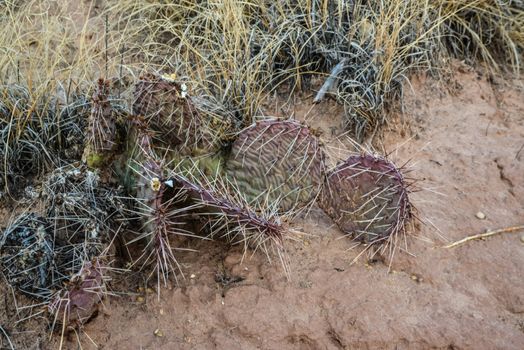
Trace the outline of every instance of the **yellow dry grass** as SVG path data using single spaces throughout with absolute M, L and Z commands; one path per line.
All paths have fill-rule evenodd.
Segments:
M 187 82 L 193 93 L 207 97 L 216 108 L 233 114 L 245 125 L 251 123 L 257 115 L 263 114 L 262 103 L 271 93 L 278 91 L 289 96 L 298 89 L 311 89 L 311 77 L 324 77 L 342 58 L 348 61 L 334 95 L 346 108 L 346 126 L 361 138 L 388 120 L 383 113 L 388 102 L 400 96 L 402 83 L 412 70 L 439 68 L 448 56 L 481 63 L 493 69 L 509 69 L 518 74 L 524 46 L 524 8 L 521 2 L 475 0 L 399 1 L 285 0 L 276 2 L 267 0 L 148 1 L 144 0 L 73 2 L 62 4 L 50 0 L 0 1 L 0 54 L 0 76 L 5 83 L 16 82 L 27 86 L 34 96 L 54 94 L 59 84 L 67 92 L 74 87 L 92 84 L 101 75 L 128 81 L 144 70 L 175 73 L 178 78 Z

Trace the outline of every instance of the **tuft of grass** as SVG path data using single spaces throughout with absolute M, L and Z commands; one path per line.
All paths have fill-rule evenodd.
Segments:
M 324 78 L 338 63 L 345 62 L 333 90 L 335 97 L 346 109 L 344 123 L 360 140 L 376 130 L 379 126 L 387 122 L 387 108 L 402 95 L 402 84 L 412 71 L 440 68 L 447 57 L 455 57 L 483 63 L 494 69 L 509 67 L 518 73 L 523 46 L 523 6 L 520 2 L 443 0 L 435 1 L 376 1 L 287 0 L 276 2 L 261 0 L 231 0 L 219 2 L 204 1 L 196 3 L 185 1 L 175 3 L 145 2 L 137 0 L 123 2 L 112 9 L 120 14 L 113 23 L 114 30 L 124 32 L 129 41 L 127 48 L 130 57 L 154 69 L 174 72 L 200 94 L 213 97 L 217 105 L 233 112 L 242 127 L 252 123 L 257 115 L 264 114 L 262 102 L 275 92 L 291 97 L 294 91 L 311 89 L 313 78 Z
M 524 44 L 524 4 L 520 1 L 484 0 L 391 1 L 287 0 L 276 2 L 265 0 L 184 1 L 172 2 L 137 0 L 109 1 L 99 9 L 92 3 L 60 6 L 49 0 L 30 0 L 22 2 L 1 1 L 0 25 L 4 28 L 0 34 L 0 76 L 4 81 L 28 86 L 36 98 L 56 91 L 69 92 L 103 76 L 120 86 L 118 94 L 132 100 L 128 87 L 143 71 L 176 74 L 176 80 L 186 84 L 190 95 L 198 97 L 204 117 L 210 119 L 233 120 L 237 130 L 252 124 L 258 116 L 265 114 L 264 103 L 276 93 L 291 98 L 293 92 L 315 90 L 319 80 L 323 80 L 338 64 L 343 63 L 329 93 L 345 107 L 344 125 L 360 140 L 370 135 L 388 120 L 387 110 L 402 96 L 402 86 L 409 74 L 417 70 L 430 70 L 437 72 L 452 57 L 464 59 L 473 64 L 481 63 L 495 70 L 508 68 L 519 74 Z

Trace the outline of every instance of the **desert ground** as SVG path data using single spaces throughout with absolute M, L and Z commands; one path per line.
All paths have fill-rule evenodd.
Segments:
M 181 260 L 185 277 L 178 284 L 157 290 L 154 285 L 147 285 L 139 275 L 116 276 L 112 286 L 114 296 L 105 300 L 103 310 L 77 333 L 72 333 L 65 339 L 64 348 L 139 349 L 461 349 L 521 349 L 524 344 L 524 300 L 523 296 L 524 232 L 504 233 L 486 239 L 470 241 L 453 248 L 443 248 L 447 243 L 490 230 L 521 225 L 524 219 L 524 94 L 521 80 L 509 80 L 482 72 L 457 62 L 450 81 L 442 82 L 418 76 L 412 78 L 401 117 L 384 132 L 383 147 L 398 165 L 409 161 L 410 176 L 418 180 L 415 191 L 410 195 L 419 219 L 403 241 L 398 243 L 394 254 L 377 255 L 372 258 L 339 231 L 320 209 L 313 208 L 307 217 L 292 222 L 293 240 L 286 241 L 291 271 L 287 277 L 278 262 L 269 263 L 263 253 L 249 253 L 244 256 L 242 247 L 216 242 L 195 242 L 198 252 L 185 252 Z M 44 321 L 31 320 L 11 328 L 16 311 L 8 288 L 2 283 L 4 298 L 1 319 L 17 348 L 38 349 L 57 348 L 61 337 L 50 334 Z M 330 129 L 338 124 L 340 107 L 329 101 L 315 106 L 305 97 L 295 104 L 294 115 L 323 130 L 323 141 L 335 156 L 345 149 L 344 144 Z M 479 212 L 486 214 L 482 221 L 475 215 Z M 3 347 L 9 347 L 4 338 Z
M 46 313 L 25 319 L 30 314 L 38 314 L 39 307 L 23 308 L 35 302 L 13 290 L 4 279 L 0 279 L 0 327 L 0 349 L 372 349 L 524 349 L 524 230 L 509 231 L 446 248 L 451 243 L 472 235 L 524 225 L 524 81 L 520 75 L 492 71 L 484 66 L 453 60 L 439 77 L 420 72 L 412 73 L 404 84 L 402 101 L 388 112 L 388 121 L 373 140 L 361 146 L 384 154 L 404 170 L 413 184 L 410 195 L 415 214 L 406 231 L 386 252 L 374 254 L 342 233 L 329 217 L 316 205 L 306 214 L 287 223 L 285 246 L 289 268 L 286 273 L 277 257 L 223 242 L 188 239 L 187 244 L 192 250 L 176 252 L 182 268 L 177 282 L 159 286 L 141 272 L 117 270 L 111 274 L 110 293 L 103 301 L 96 316 L 77 330 L 61 336 L 60 331 L 52 331 Z M 284 103 L 279 96 L 267 99 L 263 108 L 267 116 L 297 119 L 316 129 L 325 148 L 328 165 L 332 166 L 360 149 L 342 126 L 344 108 L 329 98 L 318 104 L 313 103 L 314 93 L 297 92 L 292 103 Z M 0 207 L 0 226 L 5 227 L 14 215 L 24 209 L 23 204 Z M 90 9 L 94 17 L 100 3 Z M 102 25 L 99 17 L 92 25 Z

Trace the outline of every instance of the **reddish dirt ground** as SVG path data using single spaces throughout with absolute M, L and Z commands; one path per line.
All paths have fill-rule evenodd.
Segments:
M 381 144 L 399 166 L 409 160 L 420 190 L 410 195 L 422 223 L 412 230 L 404 242 L 399 242 L 395 255 L 369 261 L 364 253 L 355 261 L 363 249 L 344 236 L 319 209 L 314 208 L 308 217 L 292 223 L 293 239 L 286 242 L 290 264 L 290 275 L 287 279 L 278 261 L 268 262 L 264 254 L 251 252 L 242 260 L 242 248 L 218 242 L 191 242 L 198 251 L 179 254 L 186 278 L 176 287 L 156 289 L 148 289 L 137 275 L 116 276 L 112 287 L 116 295 L 105 302 L 105 310 L 86 325 L 78 335 L 72 334 L 62 344 L 64 349 L 90 348 L 112 349 L 524 349 L 524 231 L 500 234 L 484 240 L 471 241 L 455 248 L 444 249 L 445 244 L 486 230 L 524 224 L 524 99 L 523 82 L 491 77 L 459 64 L 446 83 L 415 76 L 406 87 L 404 115 L 384 133 Z M 17 348 L 49 349 L 60 348 L 60 338 L 56 335 L 49 341 L 49 333 L 42 318 L 16 325 L 13 302 L 8 289 L 3 283 L 0 288 L 5 294 L 5 306 L 0 308 L 0 323 L 5 326 Z M 348 153 L 347 139 L 334 136 L 332 127 L 340 124 L 341 108 L 329 101 L 313 107 L 309 98 L 294 107 L 295 116 L 324 131 L 323 137 L 331 163 Z M 216 283 L 216 275 L 230 277 L 230 283 Z M 487 215 L 483 221 L 475 216 L 479 211 Z M 9 347 L 1 336 L 3 348 Z M 245 280 L 233 282 L 239 276 Z

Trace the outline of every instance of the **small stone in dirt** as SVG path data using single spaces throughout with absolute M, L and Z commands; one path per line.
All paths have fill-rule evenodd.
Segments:
M 144 302 L 145 299 L 143 298 L 145 297 L 139 296 L 136 298 L 136 301 L 142 303 L 140 302 Z
M 423 280 L 423 278 L 415 274 L 412 274 L 411 277 L 412 280 L 418 283 L 422 282 Z
M 195 274 L 191 274 L 190 277 L 191 279 L 195 279 L 196 277 L 196 275 Z
M 487 216 L 483 213 L 479 211 L 480 212 L 477 212 L 475 216 L 479 219 L 482 220 L 484 220 L 486 217 Z
M 523 234 L 520 238 L 521 243 L 524 243 L 524 236 Z
M 164 335 L 162 331 L 160 329 L 156 329 L 154 332 L 154 335 L 158 337 L 163 337 Z
M 312 287 L 313 283 L 310 281 L 301 281 L 299 284 L 300 287 L 304 289 L 307 289 Z

